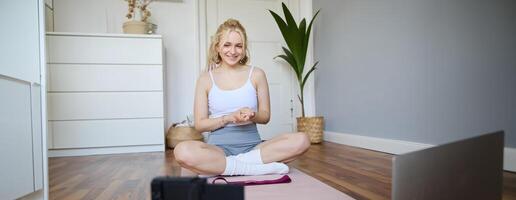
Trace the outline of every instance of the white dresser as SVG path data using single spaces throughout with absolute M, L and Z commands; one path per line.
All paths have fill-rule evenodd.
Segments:
M 48 136 L 49 156 L 66 156 L 156 151 L 164 151 L 164 111 L 162 39 L 159 35 L 94 34 L 60 33 L 47 33 L 48 71 L 47 83 L 48 87 Z

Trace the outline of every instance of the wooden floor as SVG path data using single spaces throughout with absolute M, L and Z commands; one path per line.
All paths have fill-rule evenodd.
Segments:
M 50 199 L 146 199 L 150 199 L 150 182 L 153 177 L 164 175 L 179 176 L 180 168 L 174 160 L 172 152 L 170 150 L 165 153 L 146 153 L 56 158 L 49 158 L 49 173 Z M 308 151 L 299 159 L 289 164 L 291 167 L 295 167 L 337 189 L 357 199 L 390 199 L 391 179 L 391 161 L 392 155 L 326 142 L 319 145 L 312 145 Z M 516 174 L 504 172 L 504 200 L 516 199 Z

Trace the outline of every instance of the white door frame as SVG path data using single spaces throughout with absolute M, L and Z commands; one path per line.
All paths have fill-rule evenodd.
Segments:
M 194 85 L 200 74 L 205 69 L 206 63 L 207 51 L 209 43 L 207 32 L 207 21 L 206 17 L 207 15 L 206 0 L 196 0 L 194 4 L 196 8 L 196 24 L 195 28 L 196 36 L 196 62 L 198 69 L 196 72 L 194 80 Z M 314 81 L 313 74 L 307 81 L 305 85 L 305 112 L 306 116 L 315 116 L 315 102 Z M 291 6 L 294 2 L 298 3 L 298 10 L 293 13 L 299 13 L 298 21 L 302 18 L 305 18 L 310 21 L 313 15 L 312 6 L 312 0 L 287 0 Z M 296 130 L 296 117 L 301 117 L 301 108 L 297 96 L 299 92 L 298 84 L 293 72 L 292 77 L 293 83 L 291 84 L 292 98 L 294 102 L 294 112 L 292 121 L 293 125 L 292 130 Z M 313 63 L 313 29 L 310 38 L 306 60 L 307 65 L 306 68 L 310 67 L 309 64 Z
M 38 0 L 39 8 L 39 18 L 38 16 L 40 34 L 39 35 L 39 45 L 40 59 L 39 57 L 40 65 L 40 78 L 41 110 L 41 121 L 42 145 L 43 153 L 42 151 L 43 163 L 43 200 L 49 200 L 49 186 L 48 163 L 48 145 L 47 138 L 48 140 L 47 126 L 48 122 L 47 117 L 47 69 L 46 35 L 45 37 L 46 29 L 46 24 L 45 17 L 46 1 Z

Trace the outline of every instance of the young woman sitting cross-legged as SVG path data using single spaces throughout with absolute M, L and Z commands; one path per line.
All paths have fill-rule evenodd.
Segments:
M 293 160 L 307 150 L 310 145 L 308 137 L 303 133 L 287 133 L 263 142 L 259 136 L 256 124 L 267 124 L 270 118 L 270 102 L 268 84 L 264 71 L 257 67 L 247 65 L 249 61 L 247 38 L 244 27 L 237 20 L 229 19 L 220 25 L 212 39 L 208 55 L 208 70 L 200 75 L 196 86 L 194 107 L 195 127 L 198 131 L 209 132 L 206 143 L 195 141 L 187 141 L 179 143 L 174 150 L 175 158 L 181 166 L 195 173 L 205 175 L 255 175 L 288 173 L 289 169 L 284 163 Z

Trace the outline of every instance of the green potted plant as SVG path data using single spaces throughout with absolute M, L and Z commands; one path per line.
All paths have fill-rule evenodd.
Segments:
M 282 47 L 284 54 L 276 56 L 283 59 L 284 59 L 294 71 L 297 78 L 300 90 L 300 94 L 298 96 L 301 106 L 302 112 L 302 116 L 297 118 L 297 127 L 299 132 L 303 132 L 308 134 L 312 143 L 320 143 L 322 140 L 324 121 L 323 117 L 319 116 L 313 117 L 305 117 L 304 100 L 304 87 L 309 77 L 315 70 L 318 62 L 315 62 L 305 75 L 304 72 L 305 64 L 312 24 L 319 12 L 315 13 L 307 28 L 306 19 L 303 18 L 299 24 L 296 23 L 291 13 L 285 4 L 282 2 L 282 7 L 285 18 L 285 20 L 273 11 L 269 10 L 277 24 L 284 39 L 288 47 Z

